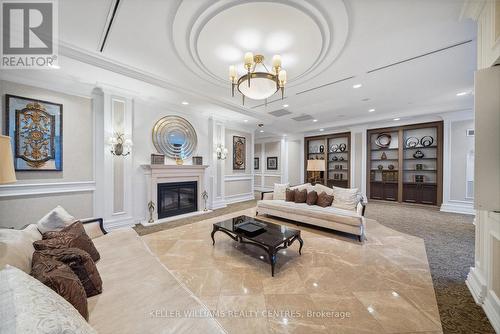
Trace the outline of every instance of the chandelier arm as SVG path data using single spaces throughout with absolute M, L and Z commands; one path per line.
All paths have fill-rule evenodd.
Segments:
M 265 68 L 266 72 L 270 72 L 269 71 L 264 63 L 262 63 L 262 66 Z

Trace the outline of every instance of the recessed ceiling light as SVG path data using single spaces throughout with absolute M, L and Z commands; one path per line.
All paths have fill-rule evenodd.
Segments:
M 321 132 L 323 132 L 325 130 L 322 128 L 318 130 Z
M 258 132 L 263 133 L 264 133 L 264 130 L 261 130 Z
M 181 104 L 183 105 L 187 105 L 190 103 L 186 101 L 182 101 Z
M 289 107 L 289 105 L 287 104 L 283 104 L 284 109 L 285 108 Z
M 244 121 L 245 123 L 249 121 L 245 119 Z
M 317 122 L 318 120 L 317 119 L 313 119 L 313 122 Z
M 469 92 L 463 91 L 465 92 L 460 92 L 455 95 L 457 96 L 463 96 L 469 94 Z
M 395 121 L 399 121 L 401 119 L 399 118 L 394 118 L 393 120 Z
M 355 90 L 356 89 L 362 87 L 362 84 L 356 84 L 352 86 Z
M 369 112 L 374 112 L 375 110 L 376 109 L 372 108 L 367 111 Z

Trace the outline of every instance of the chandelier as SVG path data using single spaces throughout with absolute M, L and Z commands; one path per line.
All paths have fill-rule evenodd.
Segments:
M 232 96 L 234 97 L 235 93 L 235 88 L 241 93 L 243 105 L 245 104 L 245 97 L 255 100 L 266 100 L 267 105 L 267 98 L 273 95 L 279 90 L 281 91 L 281 98 L 284 99 L 284 88 L 286 83 L 287 75 L 286 71 L 281 68 L 281 55 L 274 55 L 272 59 L 272 71 L 268 70 L 264 63 L 264 56 L 260 55 L 255 55 L 255 57 L 251 51 L 244 54 L 244 68 L 246 69 L 247 73 L 238 78 L 236 68 L 233 64 L 229 68 L 229 76 L 231 83 Z M 259 65 L 264 69 L 260 71 L 256 70 Z

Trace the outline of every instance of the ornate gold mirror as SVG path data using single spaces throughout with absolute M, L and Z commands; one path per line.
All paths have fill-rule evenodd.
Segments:
M 157 121 L 153 128 L 152 135 L 152 140 L 155 147 L 158 152 L 164 154 L 168 157 L 174 159 L 180 158 L 184 160 L 190 157 L 195 152 L 197 145 L 197 136 L 194 127 L 184 118 L 177 116 L 166 116 Z

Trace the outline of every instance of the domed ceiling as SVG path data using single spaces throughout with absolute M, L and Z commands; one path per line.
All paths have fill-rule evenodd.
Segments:
M 289 0 L 285 1 L 214 1 L 202 8 L 192 2 L 182 2 L 178 8 L 172 28 L 172 36 L 178 56 L 191 71 L 206 80 L 223 87 L 228 85 L 228 65 L 236 65 L 239 72 L 244 73 L 243 56 L 246 51 L 264 55 L 265 59 L 264 63 L 270 69 L 272 56 L 279 53 L 282 57 L 282 67 L 287 70 L 289 86 L 297 85 L 313 77 L 331 65 L 344 46 L 348 33 L 348 15 L 343 2 L 335 0 L 318 1 L 314 6 L 311 2 Z

